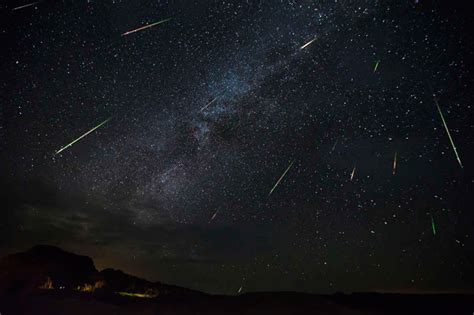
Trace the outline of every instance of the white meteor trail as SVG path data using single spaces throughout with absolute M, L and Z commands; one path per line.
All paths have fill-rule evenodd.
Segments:
M 214 99 L 209 102 L 203 107 L 200 109 L 201 112 L 213 103 L 219 98 L 217 97 L 214 98 Z
M 304 49 L 305 48 L 311 44 L 317 39 L 315 38 L 311 40 L 302 46 L 301 45 L 300 50 Z
M 453 140 L 449 130 L 443 114 L 436 98 L 435 96 L 434 100 L 436 105 L 443 124 L 447 134 L 452 147 L 455 154 L 457 160 L 461 168 L 463 168 L 463 164 L 462 163 L 456 147 Z
M 16 7 L 11 10 L 12 11 L 14 11 L 26 8 L 32 6 L 33 6 L 40 3 L 42 1 L 37 1 L 32 3 L 31 3 Z
M 148 28 L 150 28 L 159 24 L 164 23 L 172 19 L 170 18 L 168 18 L 151 24 L 146 25 L 130 31 L 128 31 L 122 34 L 122 36 L 124 36 L 137 32 L 144 30 Z
M 241 286 L 237 292 L 237 293 L 241 293 L 241 292 L 243 288 L 243 286 Z
M 351 182 L 353 180 L 355 173 L 356 167 L 355 165 L 351 173 L 350 180 Z
M 219 210 L 217 210 L 212 216 L 208 223 L 211 223 L 213 221 L 217 214 Z
M 109 118 L 98 125 L 82 135 L 81 136 L 65 146 L 58 150 L 55 154 L 58 154 L 70 147 L 77 142 L 88 135 L 108 122 L 112 117 Z
M 292 161 L 291 162 L 288 167 L 282 175 L 278 180 L 269 193 L 268 196 L 270 196 L 275 189 L 279 184 L 283 178 L 284 178 L 286 174 L 290 169 L 292 166 L 294 162 L 294 160 Z

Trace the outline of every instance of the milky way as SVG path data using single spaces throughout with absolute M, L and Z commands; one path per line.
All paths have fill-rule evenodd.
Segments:
M 2 20 L 8 21 L 0 29 L 3 44 L 0 123 L 2 208 L 0 230 L 2 254 L 40 243 L 50 243 L 94 257 L 100 266 L 112 266 L 140 276 L 211 292 L 228 293 L 259 290 L 293 290 L 315 292 L 376 290 L 389 291 L 443 291 L 470 290 L 474 281 L 473 255 L 472 172 L 473 146 L 471 61 L 473 37 L 465 8 L 418 1 L 325 1 L 43 1 L 18 10 L 11 10 L 28 3 L 0 4 Z M 465 166 L 460 168 L 438 112 L 437 101 Z M 61 152 L 56 151 L 111 117 L 107 123 Z

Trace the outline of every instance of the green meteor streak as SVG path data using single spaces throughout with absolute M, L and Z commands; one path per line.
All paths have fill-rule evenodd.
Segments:
M 380 62 L 380 60 L 377 60 L 373 71 L 374 73 L 378 70 L 377 69 Z
M 282 175 L 278 180 L 269 193 L 268 196 L 270 196 L 275 189 L 279 184 L 286 174 L 290 169 L 292 166 L 294 162 L 294 160 L 292 161 L 291 162 L 288 167 Z
M 431 218 L 432 228 L 433 235 L 436 235 L 436 229 L 433 216 L 431 215 L 430 214 Z
M 461 168 L 463 168 L 463 167 L 459 154 L 458 155 L 457 149 L 454 143 L 451 135 L 446 123 L 445 119 L 438 102 L 436 98 L 435 99 L 434 98 L 435 102 L 436 105 L 442 121 L 452 147 L 458 162 Z
M 113 117 L 111 117 L 109 118 L 98 125 L 85 133 L 78 138 L 73 141 L 65 146 L 58 150 L 55 154 L 58 154 L 70 147 L 74 144 L 80 140 L 105 124 Z

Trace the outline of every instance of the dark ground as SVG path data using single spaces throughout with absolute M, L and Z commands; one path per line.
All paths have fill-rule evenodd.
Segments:
M 151 299 L 121 297 L 117 296 L 98 296 L 94 294 L 43 290 L 25 297 L 4 297 L 0 304 L 1 315 L 18 314 L 134 314 L 279 314 L 472 314 L 474 310 L 474 299 L 468 295 L 411 295 L 362 293 L 349 295 L 336 295 L 328 296 L 297 293 L 253 293 L 236 296 L 204 296 L 184 298 L 170 297 Z

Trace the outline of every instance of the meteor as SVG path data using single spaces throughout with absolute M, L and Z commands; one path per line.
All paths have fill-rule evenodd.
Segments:
M 56 155 L 60 153 L 70 147 L 77 142 L 86 136 L 93 132 L 100 127 L 108 122 L 112 117 L 109 118 L 98 125 L 85 133 L 70 143 L 55 152 Z
M 333 146 L 330 152 L 331 153 L 334 151 L 338 142 L 338 141 L 337 139 Z
M 431 218 L 432 228 L 433 235 L 436 235 L 436 229 L 434 219 L 432 215 L 430 213 Z
M 167 22 L 172 19 L 170 18 L 168 18 L 151 24 L 146 25 L 130 31 L 128 31 L 122 34 L 122 36 L 124 36 L 137 32 L 141 31 L 145 29 L 150 28 L 157 25 Z
M 434 100 L 438 110 L 440 116 L 447 134 L 452 147 L 458 162 L 461 168 L 463 168 L 463 164 L 462 163 L 456 147 L 454 143 L 451 135 L 447 125 L 443 114 L 439 105 L 438 101 L 435 96 Z
M 317 39 L 315 38 L 311 40 L 302 46 L 301 45 L 300 50 L 304 49 L 305 48 L 311 44 Z
M 209 102 L 203 107 L 200 109 L 201 112 L 206 108 L 216 101 L 218 98 L 219 97 L 215 97 L 214 99 Z
M 392 173 L 394 176 L 396 172 L 397 162 L 397 152 L 395 152 L 393 164 L 393 168 Z
M 275 189 L 279 184 L 283 178 L 284 178 L 286 174 L 290 169 L 292 166 L 294 162 L 294 160 L 292 161 L 291 162 L 288 167 L 282 175 L 278 180 L 269 193 L 268 196 L 270 196 Z
M 217 210 L 212 216 L 208 223 L 211 223 L 213 221 L 217 214 L 219 210 Z
M 243 287 L 242 285 L 237 292 L 238 293 L 240 293 L 242 291 Z
M 14 8 L 10 11 L 14 11 L 26 8 L 32 6 L 33 6 L 40 3 L 42 1 L 37 1 L 35 2 L 34 2 L 20 6 Z
M 377 60 L 375 65 L 374 68 L 373 72 L 375 73 L 377 71 L 380 61 L 381 60 Z
M 351 182 L 353 180 L 355 173 L 356 167 L 355 165 L 351 173 L 350 180 Z

